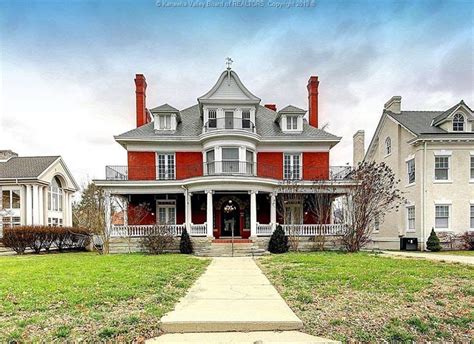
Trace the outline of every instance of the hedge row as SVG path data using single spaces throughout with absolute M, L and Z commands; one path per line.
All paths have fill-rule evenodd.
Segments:
M 89 244 L 92 233 L 89 229 L 84 228 L 64 227 L 38 226 L 17 226 L 19 227 L 3 228 L 3 242 L 4 246 L 11 248 L 18 254 L 23 254 L 27 248 L 32 249 L 35 253 L 39 253 L 43 250 L 49 252 L 51 248 L 56 248 L 60 251 L 67 249 L 83 249 Z

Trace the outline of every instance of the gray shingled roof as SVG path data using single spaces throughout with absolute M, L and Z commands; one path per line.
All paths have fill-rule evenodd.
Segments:
M 0 162 L 0 179 L 5 178 L 36 178 L 48 168 L 53 162 L 59 158 L 59 156 L 36 156 L 34 157 L 14 157 L 5 162 Z
M 115 139 L 120 139 L 148 137 L 171 137 L 175 136 L 184 137 L 195 138 L 201 134 L 203 125 L 199 109 L 199 105 L 195 105 L 180 111 L 181 115 L 181 123 L 178 124 L 176 131 L 158 133 L 154 129 L 153 123 L 149 123 L 145 125 L 116 136 Z M 307 137 L 338 141 L 340 138 L 325 131 L 311 126 L 305 120 L 303 126 L 303 132 L 292 134 L 282 132 L 275 120 L 278 113 L 263 106 L 259 106 L 256 116 L 256 125 L 257 133 L 263 137 L 282 137 L 291 135 L 297 137 Z
M 291 105 L 289 105 L 285 107 L 278 111 L 278 113 L 306 113 L 306 110 L 304 110 L 295 106 Z
M 403 111 L 399 114 L 396 114 L 389 111 L 385 111 L 386 114 L 397 121 L 415 134 L 417 135 L 424 134 L 438 134 L 436 133 L 444 134 L 448 133 L 447 131 L 435 126 L 431 126 L 433 119 L 443 113 L 443 111 Z
M 179 113 L 179 110 L 166 103 L 164 104 L 159 106 L 149 110 L 149 111 L 153 113 L 158 112 L 174 112 Z

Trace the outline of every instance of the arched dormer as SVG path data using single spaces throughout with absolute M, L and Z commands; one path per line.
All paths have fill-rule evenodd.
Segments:
M 457 113 L 453 116 L 452 127 L 453 132 L 461 132 L 465 131 L 465 118 L 461 113 Z

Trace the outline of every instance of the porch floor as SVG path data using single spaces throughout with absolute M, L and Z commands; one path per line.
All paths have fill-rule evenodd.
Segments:
M 186 332 L 264 331 L 279 330 L 294 330 L 302 328 L 303 323 L 288 306 L 251 258 L 224 258 L 220 257 L 214 259 L 206 271 L 196 282 L 183 299 L 179 302 L 174 311 L 170 312 L 161 319 L 161 329 L 165 332 L 181 333 Z

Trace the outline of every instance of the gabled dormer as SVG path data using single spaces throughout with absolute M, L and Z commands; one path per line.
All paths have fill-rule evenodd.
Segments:
M 474 131 L 474 115 L 472 110 L 461 100 L 460 102 L 441 114 L 434 118 L 432 122 L 432 126 L 440 127 L 448 132 L 469 132 Z
M 282 131 L 286 133 L 301 133 L 303 130 L 303 119 L 307 111 L 292 105 L 288 105 L 279 111 L 277 116 L 276 121 L 279 125 Z
M 154 129 L 158 131 L 176 131 L 177 124 L 181 122 L 180 111 L 173 107 L 168 104 L 164 104 L 150 110 L 154 120 Z
M 255 118 L 258 107 L 261 100 L 253 94 L 245 87 L 236 73 L 229 68 L 222 73 L 214 86 L 204 95 L 198 98 L 198 101 L 203 122 L 203 131 L 207 132 L 215 130 L 232 130 L 234 129 L 255 132 Z

